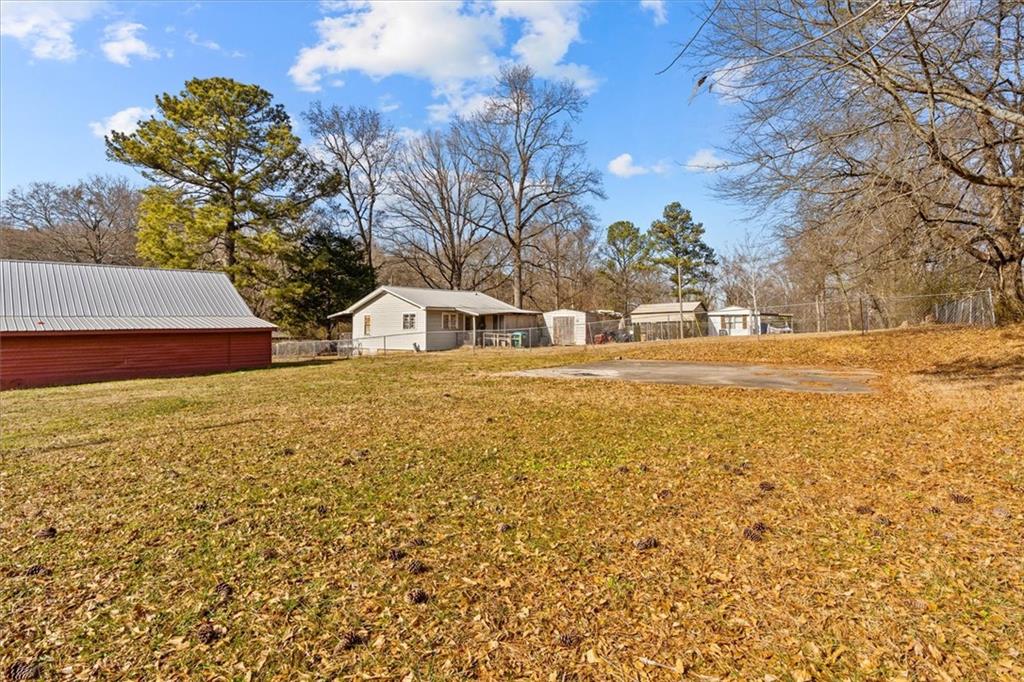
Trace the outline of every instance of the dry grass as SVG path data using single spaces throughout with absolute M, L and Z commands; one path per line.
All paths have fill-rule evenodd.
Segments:
M 3 393 L 3 457 L 0 478 L 0 676 L 29 671 L 46 678 L 307 679 L 341 678 L 748 679 L 1022 679 L 1024 669 L 1024 382 L 1024 329 L 911 331 L 861 336 L 697 341 L 577 350 L 467 352 L 292 366 L 217 376 Z M 613 356 L 875 368 L 882 372 L 875 395 L 836 395 L 500 377 L 495 372 Z

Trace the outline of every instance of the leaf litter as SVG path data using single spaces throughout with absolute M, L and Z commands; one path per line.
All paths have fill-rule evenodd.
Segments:
M 0 671 L 81 678 L 394 678 L 717 679 L 1021 679 L 1024 675 L 1024 533 L 1024 390 L 1018 381 L 984 381 L 955 369 L 1024 351 L 1024 327 L 985 330 L 912 329 L 889 333 L 772 339 L 718 339 L 525 352 L 463 352 L 380 358 L 225 375 L 11 392 L 5 395 L 0 486 L 0 597 L 7 619 L 0 631 Z M 613 356 L 873 369 L 881 373 L 874 395 L 841 396 L 652 385 L 561 383 L 494 376 L 499 372 Z M 149 409 L 169 396 L 204 402 L 205 411 Z M 42 520 L 61 535 L 33 541 Z M 71 418 L 77 445 L 55 448 L 66 441 Z

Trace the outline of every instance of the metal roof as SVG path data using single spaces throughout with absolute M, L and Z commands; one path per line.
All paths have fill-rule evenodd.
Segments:
M 675 302 L 642 304 L 633 309 L 630 315 L 643 314 L 678 313 L 680 309 L 680 302 Z M 684 312 L 693 312 L 704 307 L 702 302 L 698 301 L 682 301 L 682 308 Z
M 273 329 L 275 325 L 255 317 L 224 273 L 204 271 L 173 270 L 88 264 L 0 260 L 0 332 L 186 329 Z
M 473 316 L 493 314 L 537 314 L 538 311 L 520 309 L 483 293 L 472 291 L 432 289 L 426 288 L 391 286 L 387 285 L 380 287 L 345 310 L 330 316 L 334 317 L 353 314 L 366 305 L 385 293 L 389 293 L 408 302 L 413 305 L 422 309 L 435 309 L 456 310 Z

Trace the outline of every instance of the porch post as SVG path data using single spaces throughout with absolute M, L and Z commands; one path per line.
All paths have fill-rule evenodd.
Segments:
M 475 350 L 477 336 L 476 329 L 476 323 L 477 317 L 474 315 L 472 318 L 472 346 Z

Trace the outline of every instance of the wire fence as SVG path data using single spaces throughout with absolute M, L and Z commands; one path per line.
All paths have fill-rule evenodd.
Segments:
M 959 293 L 896 297 L 854 297 L 765 307 L 758 310 L 728 309 L 695 316 L 693 320 L 631 323 L 627 318 L 577 324 L 577 334 L 558 333 L 557 338 L 568 341 L 555 343 L 552 329 L 545 325 L 487 330 L 415 330 L 389 334 L 354 337 L 350 332 L 331 340 L 286 340 L 273 343 L 273 357 L 280 359 L 332 357 L 435 351 L 462 348 L 502 348 L 524 350 L 562 345 L 582 346 L 645 342 L 697 337 L 744 336 L 854 331 L 864 332 L 932 324 L 990 326 L 996 324 L 991 290 Z
M 920 295 L 896 297 L 856 296 L 820 300 L 812 302 L 765 307 L 759 330 L 763 334 L 766 324 L 778 330 L 796 333 L 847 331 L 871 331 L 926 324 L 946 324 L 980 326 L 995 325 L 995 317 L 992 294 L 989 289 L 969 292 Z

